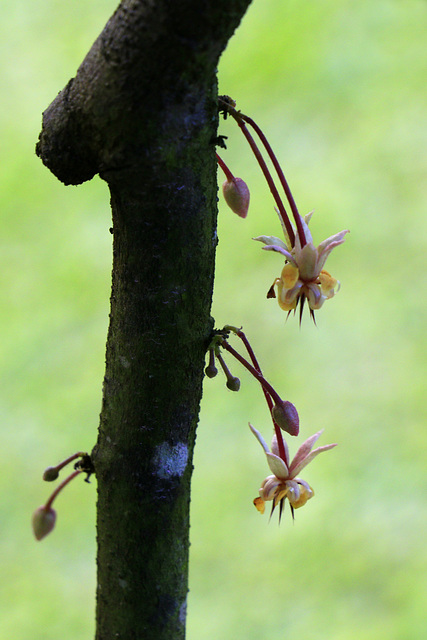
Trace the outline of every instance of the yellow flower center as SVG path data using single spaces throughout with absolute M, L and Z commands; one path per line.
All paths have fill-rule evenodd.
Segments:
M 286 289 L 292 289 L 298 281 L 299 275 L 299 269 L 290 263 L 286 263 L 282 270 L 281 278 L 283 285 Z

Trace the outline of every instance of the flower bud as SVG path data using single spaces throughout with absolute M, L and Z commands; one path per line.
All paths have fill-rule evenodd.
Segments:
M 32 525 L 34 534 L 37 540 L 40 540 L 50 533 L 53 529 L 55 525 L 56 517 L 56 511 L 49 507 L 47 510 L 45 506 L 41 506 L 33 513 L 32 520 Z
M 298 435 L 299 431 L 299 417 L 295 406 L 290 401 L 282 401 L 281 403 L 273 406 L 272 411 L 272 415 L 274 420 L 281 429 L 294 436 Z
M 210 347 L 209 352 L 209 362 L 206 368 L 205 369 L 205 373 L 207 377 L 212 378 L 216 376 L 218 372 L 218 369 L 216 368 L 215 361 L 215 349 Z
M 240 382 L 239 378 L 231 376 L 226 378 L 228 379 L 227 380 L 226 387 L 232 391 L 239 391 L 240 387 Z
M 223 195 L 226 202 L 233 212 L 243 218 L 246 218 L 248 211 L 250 196 L 249 190 L 245 182 L 240 178 L 233 177 L 233 178 L 224 182 L 222 186 Z
M 209 364 L 205 369 L 205 373 L 207 377 L 212 378 L 216 376 L 218 372 L 218 370 L 214 364 Z
M 43 474 L 43 480 L 48 482 L 56 480 L 58 478 L 59 474 L 57 467 L 49 467 L 47 468 L 46 468 Z

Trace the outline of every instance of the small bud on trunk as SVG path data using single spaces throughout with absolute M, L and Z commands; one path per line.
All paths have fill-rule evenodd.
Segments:
M 226 202 L 233 212 L 243 218 L 246 218 L 248 211 L 250 196 L 249 190 L 245 182 L 240 178 L 234 178 L 225 181 L 222 186 L 224 198 Z

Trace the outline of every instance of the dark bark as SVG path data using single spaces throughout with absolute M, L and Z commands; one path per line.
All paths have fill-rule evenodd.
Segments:
M 103 398 L 98 441 L 92 453 L 98 482 L 98 559 L 97 640 L 132 639 L 178 640 L 185 636 L 185 607 L 187 591 L 190 484 L 195 433 L 201 395 L 204 355 L 212 324 L 210 314 L 216 241 L 216 166 L 213 141 L 217 123 L 216 68 L 218 59 L 251 0 L 126 0 L 121 4 L 93 46 L 75 76 L 45 112 L 37 152 L 47 166 L 64 184 L 78 184 L 98 174 L 109 184 L 113 216 L 113 279 Z

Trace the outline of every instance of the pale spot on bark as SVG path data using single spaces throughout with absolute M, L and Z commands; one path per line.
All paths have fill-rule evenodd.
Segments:
M 184 472 L 186 468 L 188 460 L 188 447 L 183 443 L 178 443 L 172 446 L 168 443 L 164 442 L 156 448 L 155 454 L 153 460 L 156 474 L 162 479 L 166 479 L 172 476 L 181 476 Z

